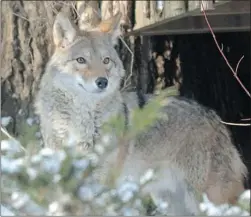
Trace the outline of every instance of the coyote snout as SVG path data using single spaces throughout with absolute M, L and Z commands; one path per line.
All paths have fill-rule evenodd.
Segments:
M 112 69 L 107 66 L 110 62 L 110 58 L 109 57 L 105 57 L 102 61 L 100 59 L 102 58 L 94 56 L 93 55 L 92 60 L 89 61 L 82 57 L 80 57 L 76 59 L 78 63 L 81 63 L 75 68 L 77 75 L 77 80 L 80 86 L 86 91 L 90 93 L 98 93 L 103 92 L 110 88 L 109 81 L 109 75 L 111 78 L 111 71 Z
M 79 84 L 86 92 L 93 93 L 99 93 L 105 91 L 107 89 L 109 81 L 108 82 L 108 78 L 104 77 L 98 77 L 86 82 L 81 76 L 77 76 L 77 80 Z

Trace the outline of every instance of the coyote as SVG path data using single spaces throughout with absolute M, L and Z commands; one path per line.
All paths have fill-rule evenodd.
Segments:
M 120 83 L 125 73 L 122 63 L 114 47 L 117 43 L 120 32 L 120 12 L 107 20 L 102 20 L 98 26 L 88 31 L 79 30 L 66 15 L 61 12 L 56 16 L 53 28 L 53 35 L 55 47 L 55 51 L 46 67 L 35 102 L 36 112 L 40 118 L 41 131 L 45 145 L 55 149 L 66 143 L 75 143 L 85 151 L 93 147 L 101 135 L 101 126 L 115 115 L 123 115 L 128 121 L 128 127 L 130 127 L 130 117 L 131 111 L 139 106 L 139 96 L 135 93 L 120 93 Z M 212 110 L 200 105 L 194 101 L 177 96 L 168 98 L 167 104 L 161 110 L 168 115 L 168 119 L 157 120 L 147 131 L 141 134 L 134 140 L 124 145 L 128 147 L 120 178 L 129 176 L 137 178 L 148 168 L 159 167 L 159 175 L 157 179 L 144 189 L 145 193 L 151 194 L 153 198 L 161 198 L 168 201 L 171 215 L 195 215 L 199 214 L 198 204 L 193 189 L 201 193 L 205 192 L 210 200 L 216 204 L 227 203 L 234 203 L 238 197 L 244 190 L 243 181 L 247 174 L 247 170 L 231 140 L 230 133 L 222 123 L 218 115 Z M 110 166 L 116 164 L 116 156 L 120 147 L 117 147 L 108 157 L 100 171 L 100 176 L 104 175 Z M 143 97 L 146 104 L 152 96 Z

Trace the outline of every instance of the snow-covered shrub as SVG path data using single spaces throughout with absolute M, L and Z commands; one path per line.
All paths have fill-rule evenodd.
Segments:
M 153 203 L 150 197 L 144 196 L 141 191 L 142 187 L 148 184 L 155 175 L 155 171 L 150 168 L 145 173 L 139 180 L 126 180 L 119 184 L 109 185 L 99 182 L 95 179 L 95 171 L 104 158 L 107 152 L 111 151 L 115 144 L 110 143 L 107 135 L 103 137 L 99 144 L 87 155 L 80 152 L 73 146 L 64 146 L 56 151 L 48 148 L 40 148 L 40 139 L 38 132 L 33 129 L 38 129 L 35 122 L 31 119 L 28 119 L 25 128 L 25 133 L 17 139 L 14 138 L 5 131 L 2 132 L 8 135 L 1 140 L 1 216 L 24 215 L 80 215 L 84 216 L 89 215 L 104 215 L 113 216 L 117 215 L 130 216 L 145 215 L 149 214 L 154 215 L 160 215 L 165 214 L 168 208 L 168 201 L 161 201 L 157 204 Z M 203 200 L 200 206 L 202 213 L 208 215 L 248 215 L 250 193 L 248 190 L 240 199 L 239 206 L 232 207 L 228 205 L 223 205 L 219 207 L 213 206 L 204 195 Z M 158 106 L 150 105 L 145 111 L 135 111 L 135 117 L 140 118 L 140 114 L 144 117 L 145 122 L 135 120 L 134 126 L 127 136 L 133 137 L 138 132 L 144 130 L 155 117 L 157 113 Z M 116 128 L 118 135 L 123 135 L 119 129 L 123 129 L 122 125 L 117 118 L 117 122 L 112 120 L 112 126 Z M 1 118 L 3 124 L 7 125 L 11 118 Z M 148 116 L 152 120 L 145 120 Z M 107 127 L 107 132 L 109 136 L 109 129 Z

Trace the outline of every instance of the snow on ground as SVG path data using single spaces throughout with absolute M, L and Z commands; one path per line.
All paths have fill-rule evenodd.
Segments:
M 1 117 L 1 126 L 5 127 L 9 125 L 12 120 L 13 120 L 12 117 L 8 116 L 9 117 Z
M 217 206 L 210 202 L 206 195 L 204 193 L 203 197 L 203 201 L 200 204 L 200 210 L 205 213 L 206 213 L 207 216 L 250 216 L 250 213 L 245 210 L 244 210 L 239 206 L 230 206 L 229 204 L 225 204 Z M 247 206 L 250 205 L 250 190 L 246 190 L 240 197 L 239 202 L 240 200 L 240 204 L 246 204 Z
M 5 206 L 1 204 L 1 216 L 14 216 L 16 215 L 12 212 Z

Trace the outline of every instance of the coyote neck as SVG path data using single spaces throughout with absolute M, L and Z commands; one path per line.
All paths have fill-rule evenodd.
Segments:
M 110 95 L 98 102 L 96 104 L 92 111 L 89 112 L 92 112 L 99 123 L 102 124 L 108 121 L 112 116 L 117 115 L 122 112 L 122 99 L 120 94 L 118 90 L 117 93 Z
M 93 139 L 94 145 L 99 138 L 100 138 L 101 130 L 103 124 L 109 122 L 110 118 L 111 118 L 123 112 L 122 110 L 123 108 L 122 100 L 120 96 L 120 95 L 119 91 L 118 93 L 114 94 L 113 95 L 103 99 L 104 100 L 100 101 L 93 107 L 86 106 L 86 112 L 89 114 L 90 122 L 92 122 L 94 127 L 93 138 Z

